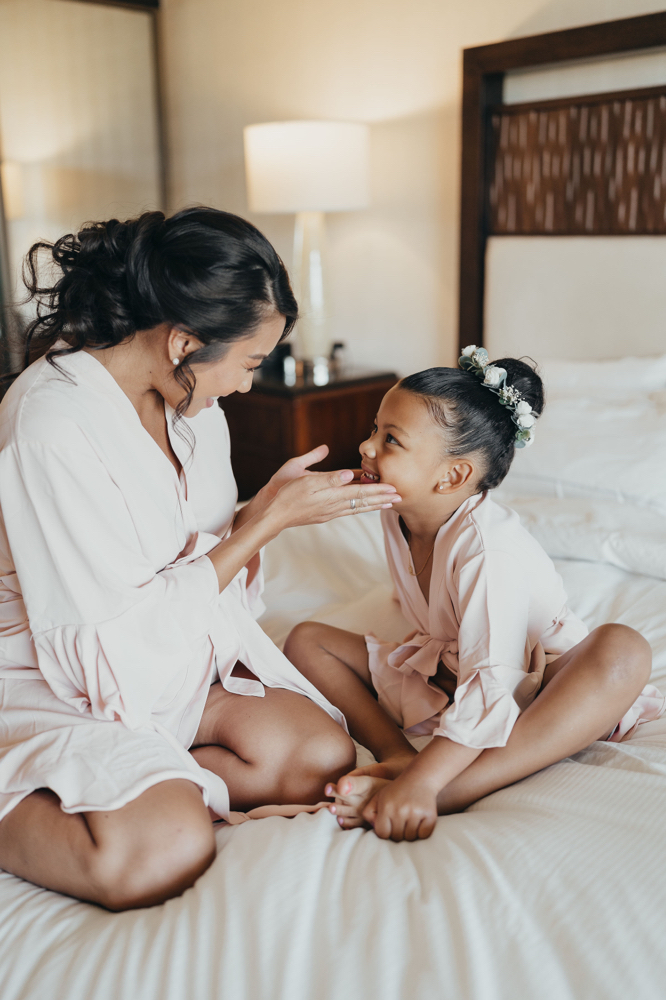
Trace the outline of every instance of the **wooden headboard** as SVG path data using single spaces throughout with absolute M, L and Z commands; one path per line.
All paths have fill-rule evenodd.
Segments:
M 460 253 L 459 344 L 483 344 L 486 242 L 490 235 L 619 235 L 666 234 L 666 86 L 509 105 L 503 103 L 504 76 L 507 72 L 666 46 L 666 12 L 543 34 L 464 50 L 463 70 L 462 155 Z

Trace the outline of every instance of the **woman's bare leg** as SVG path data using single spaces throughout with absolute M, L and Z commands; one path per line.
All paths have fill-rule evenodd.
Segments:
M 346 717 L 351 735 L 363 746 L 370 750 L 381 766 L 371 765 L 375 773 L 381 773 L 387 778 L 398 776 L 416 753 L 399 728 L 378 704 L 369 669 L 367 647 L 363 636 L 316 622 L 305 622 L 296 626 L 290 634 L 285 645 L 285 654 L 324 696 L 341 710 Z
M 610 624 L 596 629 L 580 643 L 548 666 L 544 678 L 544 686 L 536 699 L 517 720 L 505 747 L 487 749 L 438 795 L 439 814 L 458 812 L 494 791 L 511 784 L 582 750 L 596 740 L 607 738 L 649 680 L 652 660 L 650 646 L 640 634 L 624 625 Z
M 219 774 L 228 785 L 232 809 L 247 810 L 260 805 L 294 803 L 312 804 L 321 800 L 325 784 L 338 778 L 353 766 L 355 759 L 355 746 L 342 728 L 322 709 L 303 695 L 283 689 L 266 688 L 264 698 L 237 695 L 226 691 L 219 682 L 211 688 L 199 729 L 191 752 L 200 765 Z M 253 677 L 240 663 L 234 670 L 235 675 Z
M 0 823 L 0 868 L 38 885 L 115 911 L 155 905 L 182 893 L 209 867 L 215 856 L 214 832 L 199 787 L 188 780 L 171 780 L 157 784 L 120 809 L 108 812 L 64 814 L 56 795 L 45 788 L 25 797 Z

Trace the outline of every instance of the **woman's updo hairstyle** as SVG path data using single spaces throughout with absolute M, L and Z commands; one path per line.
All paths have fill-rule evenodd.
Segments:
M 160 211 L 146 212 L 134 219 L 87 223 L 77 234 L 68 234 L 53 242 L 38 242 L 27 254 L 23 280 L 37 306 L 37 317 L 26 331 L 25 364 L 42 355 L 57 368 L 57 358 L 86 348 L 103 349 L 119 344 L 140 330 L 152 328 L 165 322 L 197 337 L 204 345 L 192 353 L 174 371 L 174 377 L 187 392 L 176 413 L 179 418 L 189 405 L 196 382 L 191 365 L 217 361 L 231 342 L 250 336 L 263 319 L 276 312 L 285 316 L 284 338 L 297 320 L 298 309 L 284 265 L 269 241 L 250 223 L 228 212 L 197 206 L 180 211 L 167 219 Z M 52 286 L 41 286 L 38 277 L 39 257 L 45 251 L 61 273 Z M 53 347 L 63 337 L 69 346 Z
M 438 366 L 404 378 L 397 387 L 421 396 L 435 421 L 446 431 L 446 454 L 459 457 L 476 453 L 482 456 L 483 471 L 476 488 L 479 492 L 496 488 L 507 475 L 515 453 L 516 424 L 512 420 L 511 410 L 501 404 L 498 397 L 471 372 Z M 534 414 L 541 414 L 544 406 L 544 394 L 542 380 L 532 366 L 521 360 L 506 358 L 492 362 L 495 366 L 505 369 L 507 373 L 506 384 L 515 388 L 530 405 Z

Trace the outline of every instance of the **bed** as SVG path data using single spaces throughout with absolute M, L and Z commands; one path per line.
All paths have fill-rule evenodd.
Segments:
M 217 828 L 218 858 L 196 885 L 181 897 L 149 910 L 114 915 L 0 873 L 0 997 L 4 1000 L 218 1000 L 224 996 L 239 1000 L 567 1000 L 662 1000 L 666 992 L 666 866 L 663 860 L 663 832 L 666 827 L 666 719 L 646 724 L 621 744 L 596 743 L 581 753 L 486 798 L 460 815 L 441 818 L 429 841 L 395 844 L 378 840 L 371 831 L 341 831 L 328 811 Z M 666 357 L 645 348 L 632 330 L 624 338 L 646 357 L 575 361 L 554 359 L 543 366 L 549 399 L 534 447 L 521 453 L 497 498 L 512 505 L 555 560 L 575 612 L 590 626 L 619 620 L 646 635 L 654 652 L 653 682 L 666 694 Z M 409 630 L 392 599 L 378 515 L 366 515 L 285 532 L 267 547 L 264 629 L 280 645 L 295 622 L 310 618 L 397 640 Z M 462 340 L 481 343 L 483 308 L 462 318 Z
M 0 996 L 5 1000 L 51 997 L 69 1000 L 319 1000 L 439 998 L 474 1000 L 663 998 L 666 981 L 663 838 L 666 821 L 666 719 L 644 725 L 621 744 L 596 743 L 584 752 L 489 797 L 460 815 L 440 819 L 431 840 L 414 844 L 383 842 L 365 830 L 342 832 L 329 812 L 260 820 L 217 830 L 219 855 L 211 868 L 185 896 L 149 910 L 115 915 L 38 888 L 4 873 L 0 875 Z M 649 639 L 654 652 L 654 683 L 666 687 L 666 357 L 647 362 L 618 361 L 602 366 L 595 392 L 578 364 L 563 364 L 550 375 L 551 397 L 534 447 L 519 456 L 502 492 L 556 559 L 574 609 L 591 626 L 614 619 L 635 627 Z M 280 644 L 295 622 L 309 618 L 397 639 L 409 631 L 392 599 L 378 516 L 373 514 L 285 532 L 267 547 L 264 629 Z M 634 493 L 619 490 L 614 460 L 620 446 Z M 562 431 L 583 419 L 587 422 L 589 441 L 569 435 L 562 450 Z M 645 438 L 630 461 L 626 445 L 641 427 Z M 658 475 L 647 476 L 649 460 L 662 468 Z M 621 400 L 612 378 L 620 378 L 626 392 Z M 588 396 L 580 395 L 581 378 L 588 384 Z

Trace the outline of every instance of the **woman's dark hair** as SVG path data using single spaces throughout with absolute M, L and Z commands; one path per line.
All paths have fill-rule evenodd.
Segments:
M 423 397 L 433 417 L 446 431 L 446 453 L 453 456 L 462 456 L 478 453 L 482 456 L 483 470 L 476 488 L 479 492 L 496 488 L 507 475 L 515 453 L 515 436 L 518 429 L 512 418 L 512 411 L 501 404 L 498 397 L 471 371 L 440 367 L 428 369 L 405 378 L 398 384 L 399 388 Z M 544 394 L 542 380 L 532 366 L 521 360 L 506 358 L 492 362 L 507 372 L 506 384 L 515 388 L 530 405 L 535 414 L 541 414 L 544 406 Z
M 230 342 L 248 337 L 264 318 L 275 312 L 285 317 L 285 338 L 297 319 L 298 309 L 283 262 L 267 239 L 250 223 L 228 212 L 197 206 L 180 211 L 167 219 L 160 211 L 146 212 L 134 219 L 87 223 L 77 234 L 68 234 L 53 242 L 36 242 L 27 255 L 23 277 L 31 298 L 37 301 L 37 317 L 26 330 L 25 365 L 43 354 L 57 368 L 57 358 L 86 348 L 101 349 L 117 345 L 140 330 L 152 328 L 164 322 L 195 335 L 204 345 L 187 356 L 174 371 L 174 377 L 187 392 L 175 414 L 179 418 L 189 406 L 196 382 L 191 365 L 219 360 Z M 61 273 L 52 286 L 41 286 L 38 277 L 39 256 L 46 250 Z M 63 337 L 69 347 L 53 347 Z

